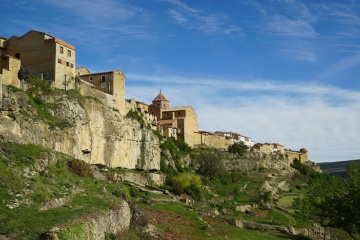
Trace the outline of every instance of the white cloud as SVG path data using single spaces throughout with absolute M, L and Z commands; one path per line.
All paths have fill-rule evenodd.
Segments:
M 242 30 L 237 24 L 233 24 L 229 16 L 223 13 L 212 13 L 204 12 L 200 10 L 190 7 L 184 3 L 178 0 L 164 0 L 164 1 L 172 4 L 177 9 L 171 9 L 168 11 L 171 17 L 179 24 L 184 27 L 188 29 L 193 29 L 201 31 L 206 33 L 213 34 L 227 34 L 225 35 L 233 34 L 244 35 Z

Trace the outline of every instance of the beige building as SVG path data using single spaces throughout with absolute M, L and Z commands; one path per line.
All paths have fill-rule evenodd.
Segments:
M 306 148 L 301 148 L 300 151 L 295 151 L 288 149 L 290 150 L 285 150 L 285 154 L 290 162 L 291 163 L 296 159 L 297 159 L 302 163 L 309 161 L 308 156 L 308 152 Z
M 218 149 L 227 150 L 229 146 L 233 144 L 234 143 L 232 138 L 228 138 L 220 135 L 205 131 L 199 131 L 195 133 L 195 135 L 194 140 L 196 145 L 204 145 Z
M 53 87 L 65 89 L 74 87 L 75 67 L 75 47 L 49 34 L 42 32 L 32 30 L 20 37 L 13 36 L 8 39 L 0 38 L 1 55 L 8 55 L 20 59 L 22 67 L 27 68 L 31 74 L 35 75 L 44 79 L 51 80 Z
M 155 115 L 158 120 L 158 130 L 166 137 L 173 137 L 183 139 L 190 147 L 194 147 L 195 143 L 194 136 L 196 131 L 198 133 L 197 114 L 191 106 L 177 107 L 170 108 L 170 102 L 164 95 L 161 91 L 155 98 L 152 102 L 152 104 L 148 106 L 149 113 Z
M 116 107 L 117 107 L 121 114 L 125 115 L 127 113 L 125 105 L 125 76 L 122 71 L 118 70 L 106 72 L 94 73 L 90 73 L 87 69 L 81 68 L 80 70 L 76 69 L 78 73 L 84 72 L 88 74 L 80 75 L 78 77 L 85 81 L 86 81 L 94 85 L 95 89 L 108 94 L 112 95 L 114 98 Z
M 280 153 L 284 154 L 284 146 L 277 143 L 256 143 L 252 148 L 253 151 L 259 151 L 259 152 L 267 154 Z
M 11 85 L 15 87 L 20 88 L 21 86 L 20 81 L 18 78 L 18 73 L 20 69 L 20 60 L 11 56 L 2 55 L 4 56 L 0 56 L 0 77 L 2 80 L 2 84 L 7 85 Z

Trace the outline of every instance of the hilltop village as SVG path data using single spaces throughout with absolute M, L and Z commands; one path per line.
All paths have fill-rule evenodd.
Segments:
M 62 40 L 43 32 L 31 30 L 20 37 L 13 36 L 8 39 L 0 36 L 0 109 L 2 109 L 2 85 L 10 85 L 17 88 L 26 89 L 26 82 L 18 78 L 19 69 L 27 69 L 31 74 L 40 78 L 51 82 L 52 87 L 66 90 L 74 89 L 77 80 L 90 84 L 97 90 L 106 94 L 107 98 L 111 99 L 119 112 L 124 116 L 130 111 L 138 111 L 143 115 L 145 122 L 151 129 L 159 131 L 163 137 L 167 138 L 172 137 L 176 139 L 181 139 L 188 144 L 192 148 L 204 146 L 220 149 L 227 149 L 231 144 L 242 142 L 254 151 L 264 154 L 280 154 L 287 156 L 288 164 L 296 158 L 303 162 L 308 162 L 308 152 L 304 147 L 298 151 L 289 150 L 285 149 L 283 145 L 275 143 L 254 143 L 251 138 L 235 132 L 229 132 L 217 131 L 213 132 L 198 130 L 197 114 L 192 106 L 185 106 L 171 107 L 170 102 L 163 92 L 160 92 L 151 103 L 146 103 L 133 99 L 125 99 L 125 74 L 120 70 L 116 70 L 92 73 L 85 67 L 76 68 L 76 51 L 74 46 Z

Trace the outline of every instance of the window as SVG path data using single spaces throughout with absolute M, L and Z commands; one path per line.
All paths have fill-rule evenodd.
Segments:
M 60 48 L 60 53 L 63 54 L 64 49 L 61 45 Z
M 21 59 L 20 58 L 20 53 L 15 53 L 15 58 Z
M 70 64 L 70 68 L 73 68 L 73 64 L 71 62 Z
M 91 81 L 93 81 L 93 76 L 89 76 L 89 81 L 93 82 Z
M 62 60 L 60 59 L 58 59 L 58 63 L 62 64 Z
M 106 75 L 102 75 L 101 78 L 101 83 L 107 82 L 106 81 Z
M 69 67 L 69 62 L 66 62 L 66 66 Z
M 180 115 L 180 112 L 178 112 L 178 115 Z
M 70 58 L 71 56 L 71 51 L 69 50 L 68 49 L 67 54 Z

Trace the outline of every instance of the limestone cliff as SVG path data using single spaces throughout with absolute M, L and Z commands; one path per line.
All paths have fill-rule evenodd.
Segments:
M 110 167 L 118 167 L 130 169 L 155 170 L 160 170 L 160 154 L 158 137 L 150 130 L 136 120 L 121 115 L 115 107 L 114 100 L 110 96 L 92 89 L 90 85 L 82 84 L 80 91 L 84 95 L 80 95 L 78 91 L 72 90 L 67 92 L 61 91 L 53 91 L 49 94 L 40 93 L 36 96 L 32 93 L 15 90 L 13 88 L 3 87 L 3 109 L 0 113 L 0 140 L 8 140 L 20 143 L 30 143 L 39 144 L 75 157 L 91 164 L 101 164 Z

